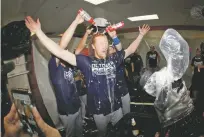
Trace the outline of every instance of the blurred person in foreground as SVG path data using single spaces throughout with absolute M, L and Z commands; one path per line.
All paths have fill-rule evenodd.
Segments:
M 13 104 L 9 113 L 4 117 L 4 121 L 5 133 L 3 137 L 18 137 L 22 136 L 22 125 L 19 118 L 17 111 L 14 104 Z M 46 123 L 44 121 L 40 115 L 36 107 L 32 107 L 32 112 L 36 121 L 36 122 L 38 126 L 42 131 L 46 137 L 61 137 L 61 136 L 57 129 L 54 128 L 50 126 Z

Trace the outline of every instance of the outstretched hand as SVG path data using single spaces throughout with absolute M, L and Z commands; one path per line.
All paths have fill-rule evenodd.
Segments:
M 78 14 L 75 19 L 76 23 L 79 24 L 83 23 L 84 22 L 84 18 L 79 14 Z
M 142 26 L 142 29 L 139 25 L 139 30 L 140 34 L 144 35 L 142 36 L 146 35 L 146 34 L 150 29 L 149 25 L 145 24 Z
M 108 33 L 111 38 L 117 37 L 117 34 L 115 30 L 113 31 L 109 31 L 109 29 L 106 29 Z M 116 25 L 114 24 L 112 25 L 110 26 L 112 26 Z M 109 25 L 107 28 L 110 27 Z
M 197 69 L 198 67 L 198 72 L 200 72 L 201 65 L 198 65 Z
M 32 33 L 36 33 L 37 31 L 41 30 L 41 24 L 38 17 L 37 21 L 34 21 L 32 17 L 31 16 L 27 16 L 25 19 L 25 23 L 27 27 Z
M 20 134 L 21 127 L 21 123 L 19 119 L 18 114 L 14 105 L 15 104 L 13 104 L 10 111 L 4 118 L 5 135 L 5 137 L 14 137 L 18 136 L 19 132 Z
M 87 32 L 89 36 L 93 30 L 93 28 L 91 28 L 87 27 L 86 30 L 86 34 Z

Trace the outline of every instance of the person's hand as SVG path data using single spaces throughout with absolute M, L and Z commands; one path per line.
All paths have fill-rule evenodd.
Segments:
M 45 135 L 47 137 L 61 137 L 61 136 L 57 129 L 53 128 L 44 122 L 36 108 L 37 107 L 33 107 L 32 110 L 32 112 L 39 128 L 40 128 Z
M 14 105 L 15 104 L 13 104 L 10 111 L 4 118 L 5 135 L 5 137 L 17 137 L 21 130 L 21 123 L 19 119 L 18 114 Z
M 198 67 L 198 72 L 200 72 L 201 65 L 196 66 Z
M 41 30 L 41 24 L 38 17 L 37 21 L 34 21 L 31 16 L 27 16 L 25 19 L 25 23 L 27 27 L 32 33 L 36 33 L 37 31 Z
M 84 18 L 79 14 L 78 13 L 75 19 L 75 22 L 78 24 L 80 24 L 84 22 Z
M 145 23 L 142 27 L 142 29 L 139 25 L 139 30 L 140 34 L 144 36 L 145 34 L 146 36 L 146 34 L 150 29 L 151 28 L 147 25 Z
M 107 31 L 109 35 L 112 39 L 118 36 L 117 35 L 117 34 L 115 30 L 113 31 L 109 31 L 107 28 Z
M 93 28 L 91 28 L 87 27 L 86 32 L 89 36 L 93 30 Z
M 117 35 L 116 31 L 108 31 L 109 36 L 113 39 L 113 38 L 117 37 Z

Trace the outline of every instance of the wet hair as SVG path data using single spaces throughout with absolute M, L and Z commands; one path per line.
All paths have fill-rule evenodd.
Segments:
M 89 49 L 89 55 L 90 57 L 94 57 L 94 50 L 92 46 L 92 44 L 95 44 L 95 40 L 97 37 L 101 37 L 104 36 L 102 37 L 106 36 L 107 37 L 105 34 L 101 33 L 96 33 L 92 35 L 91 42 L 90 40 L 88 51 Z

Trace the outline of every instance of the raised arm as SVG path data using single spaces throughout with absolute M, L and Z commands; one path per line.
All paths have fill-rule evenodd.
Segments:
M 39 19 L 38 19 L 36 23 L 30 16 L 26 17 L 25 22 L 27 27 L 31 32 L 35 33 L 44 46 L 53 54 L 57 57 L 62 59 L 72 65 L 76 66 L 76 58 L 74 54 L 68 51 L 61 48 L 60 47 L 60 46 L 53 41 L 45 35 L 45 34 L 41 29 L 41 25 Z M 77 28 L 73 28 L 73 32 L 75 29 Z M 79 25 L 75 22 L 77 25 L 75 26 Z
M 65 48 L 66 48 L 69 43 L 71 39 L 78 24 L 80 24 L 85 20 L 78 14 L 74 21 L 72 23 L 69 27 L 64 33 L 60 41 L 60 47 L 64 49 Z
M 150 27 L 149 26 L 144 24 L 141 29 L 139 26 L 139 30 L 140 32 L 136 40 L 131 43 L 129 47 L 125 50 L 125 58 L 129 56 L 130 55 L 135 52 L 139 45 L 144 36 L 145 34 L 146 36 L 146 34 L 150 29 Z
M 90 35 L 93 29 L 89 29 L 87 28 L 86 32 L 83 37 L 80 41 L 80 42 L 77 47 L 75 51 L 75 55 L 78 55 L 85 47 L 86 42 L 89 35 L 89 33 Z
M 113 45 L 114 45 L 117 51 L 121 51 L 122 49 L 122 45 L 117 35 L 116 31 L 110 31 L 112 32 L 108 31 L 109 36 L 111 37 L 113 41 Z
M 78 14 L 74 21 L 72 23 L 69 27 L 65 32 L 62 37 L 60 41 L 60 47 L 63 49 L 65 49 L 68 45 L 71 39 L 78 24 L 82 23 L 84 20 L 79 14 Z M 59 60 L 57 57 L 56 59 L 56 64 L 58 65 L 59 64 Z

